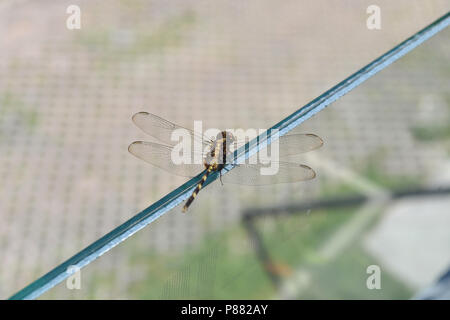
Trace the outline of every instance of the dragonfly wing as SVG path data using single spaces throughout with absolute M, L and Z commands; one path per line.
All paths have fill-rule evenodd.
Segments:
M 282 156 L 294 155 L 303 153 L 311 151 L 320 148 L 323 144 L 323 140 L 318 136 L 314 134 L 289 134 L 282 136 L 279 140 L 279 155 Z
M 132 119 L 136 126 L 148 134 L 169 145 L 173 145 L 179 142 L 171 139 L 172 132 L 175 130 L 184 130 L 189 134 L 192 139 L 200 143 L 205 146 L 210 145 L 211 141 L 209 138 L 205 137 L 198 133 L 196 133 L 192 130 L 175 124 L 156 115 L 146 112 L 140 112 L 133 115 Z
M 204 164 L 175 164 L 172 158 L 172 147 L 156 143 L 151 142 L 135 141 L 128 148 L 129 152 L 135 156 L 155 166 L 174 174 L 187 177 L 194 177 L 205 169 Z
M 290 183 L 314 179 L 316 175 L 313 169 L 308 166 L 302 164 L 285 162 L 272 162 L 272 169 L 275 170 L 272 174 L 263 174 L 265 170 L 269 169 L 269 166 L 258 164 L 240 164 L 227 173 L 222 178 L 223 182 L 245 185 L 264 185 L 282 183 Z
M 320 148 L 323 144 L 323 140 L 318 136 L 314 134 L 288 134 L 283 136 L 278 139 L 279 152 L 279 156 L 286 156 L 299 154 L 304 153 Z M 229 148 L 234 151 L 244 145 L 248 142 L 246 139 L 242 139 L 232 144 L 233 145 Z M 273 149 L 275 144 L 271 144 L 269 147 L 273 155 Z

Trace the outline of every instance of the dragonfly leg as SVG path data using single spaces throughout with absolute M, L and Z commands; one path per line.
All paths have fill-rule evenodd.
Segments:
M 222 186 L 224 185 L 222 179 L 222 174 L 220 170 L 219 174 L 219 178 Z

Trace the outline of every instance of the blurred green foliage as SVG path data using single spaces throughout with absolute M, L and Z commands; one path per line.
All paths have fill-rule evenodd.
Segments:
M 267 299 L 275 297 L 278 291 L 272 284 L 257 258 L 247 234 L 241 226 L 235 226 L 217 234 L 211 235 L 196 248 L 179 254 L 167 255 L 135 251 L 133 263 L 145 268 L 143 279 L 136 280 L 130 289 L 137 299 Z M 367 299 L 372 298 L 395 299 L 403 299 L 411 296 L 411 292 L 383 270 L 382 290 L 370 290 L 366 288 L 366 267 L 377 262 L 356 245 L 347 250 L 335 260 L 327 262 L 320 261 L 317 256 L 317 251 L 321 244 L 329 238 L 334 230 L 351 218 L 355 209 L 317 211 L 313 213 L 296 215 L 277 219 L 265 218 L 256 224 L 263 235 L 263 240 L 273 260 L 278 264 L 292 270 L 305 265 L 312 274 L 311 286 L 299 298 L 332 298 Z

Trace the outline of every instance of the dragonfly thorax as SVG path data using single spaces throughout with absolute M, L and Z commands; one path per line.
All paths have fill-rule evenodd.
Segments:
M 230 148 L 231 144 L 235 142 L 235 136 L 230 132 L 226 131 L 222 131 L 217 134 L 216 138 L 213 142 L 210 149 L 207 153 L 204 162 L 206 168 L 212 165 L 214 170 L 220 169 L 220 165 L 221 166 L 226 163 L 226 157 L 230 152 Z
M 235 136 L 230 132 L 228 131 L 222 131 L 218 133 L 216 137 L 216 141 L 221 140 L 227 144 L 229 144 L 235 142 L 236 140 Z

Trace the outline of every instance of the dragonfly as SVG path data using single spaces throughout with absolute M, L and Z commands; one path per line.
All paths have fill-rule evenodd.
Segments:
M 289 183 L 314 179 L 316 174 L 312 168 L 306 165 L 293 162 L 276 161 L 277 171 L 276 175 L 261 175 L 261 168 L 268 168 L 266 163 L 234 163 L 229 157 L 240 147 L 248 143 L 247 139 L 239 139 L 229 131 L 219 131 L 215 137 L 209 137 L 204 134 L 176 124 L 151 113 L 145 112 L 139 112 L 133 115 L 132 120 L 137 127 L 162 143 L 146 141 L 135 141 L 129 145 L 128 151 L 138 158 L 143 160 L 172 174 L 191 178 L 203 173 L 191 195 L 184 204 L 182 211 L 186 212 L 202 188 L 209 175 L 214 172 L 219 172 L 221 182 L 257 186 L 278 183 Z M 279 156 L 287 156 L 300 154 L 320 148 L 323 144 L 323 140 L 319 136 L 309 133 L 290 133 L 278 138 Z M 203 160 L 198 163 L 176 163 L 173 159 L 174 149 L 179 142 L 173 140 L 172 133 L 176 130 L 184 130 L 200 148 L 191 148 L 192 155 Z M 231 165 L 232 169 L 222 176 L 222 169 L 227 165 Z

